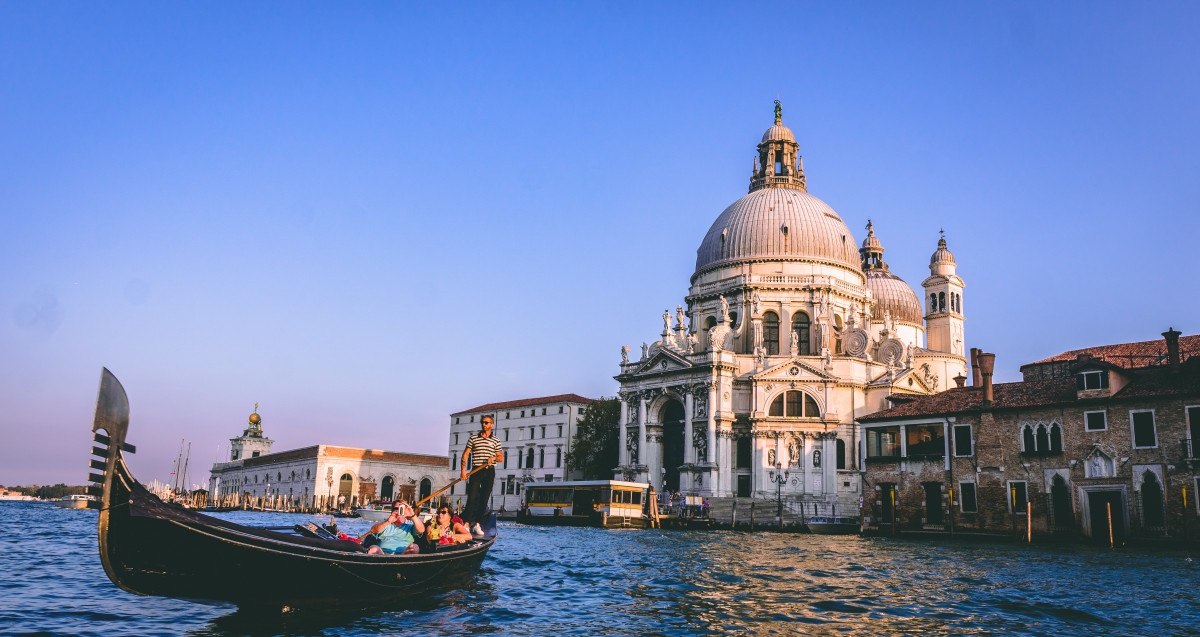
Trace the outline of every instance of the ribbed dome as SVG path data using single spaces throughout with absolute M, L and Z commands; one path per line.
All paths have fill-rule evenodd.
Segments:
M 955 264 L 955 260 L 953 255 L 948 249 L 944 237 L 939 239 L 937 251 L 936 250 L 931 257 L 930 264 L 932 266 L 944 264 Z
M 873 320 L 884 320 L 885 310 L 893 320 L 922 326 L 923 317 L 921 303 L 915 292 L 905 281 L 884 269 L 871 269 L 866 271 L 866 286 L 872 293 L 875 303 L 872 315 Z
M 860 267 L 857 244 L 846 225 L 832 208 L 819 199 L 804 191 L 792 188 L 764 188 L 748 194 L 726 208 L 711 226 L 697 252 L 696 273 L 715 264 L 746 260 L 808 260 L 834 263 L 859 271 Z
M 768 128 L 762 137 L 762 142 L 781 140 L 785 140 L 791 142 L 795 142 L 795 138 L 791 129 L 781 124 L 776 124 Z

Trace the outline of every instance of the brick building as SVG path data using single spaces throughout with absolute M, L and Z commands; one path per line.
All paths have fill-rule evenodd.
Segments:
M 1200 534 L 1200 460 L 1200 355 L 1181 353 L 1179 333 L 1170 329 L 1160 341 L 1113 345 L 1074 351 L 1022 367 L 1027 380 L 993 385 L 990 378 L 994 355 L 973 353 L 974 383 L 929 396 L 896 398 L 893 407 L 861 418 L 864 529 L 886 533 L 916 530 L 1025 534 L 1029 523 L 1033 535 L 1080 535 L 1108 541 L 1110 510 L 1115 539 L 1183 537 L 1188 527 Z M 1192 336 L 1183 345 L 1200 342 Z

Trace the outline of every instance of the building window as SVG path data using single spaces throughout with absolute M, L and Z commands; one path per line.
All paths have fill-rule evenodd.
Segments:
M 752 463 L 752 440 L 747 436 L 742 436 L 737 439 L 736 446 L 736 468 L 749 468 Z
M 539 449 L 539 468 L 544 468 L 545 464 L 545 449 Z
M 470 416 L 470 422 L 474 422 L 474 415 Z
M 819 418 L 821 415 L 819 407 L 813 397 L 804 392 L 791 390 L 778 395 L 771 404 L 769 411 L 769 416 L 774 417 L 799 418 Z
M 1104 411 L 1084 412 L 1085 426 L 1086 431 L 1102 431 L 1107 429 L 1106 412 Z
M 562 456 L 562 448 L 556 449 L 556 453 L 555 468 L 561 468 Z
M 584 409 L 583 407 L 579 407 L 577 412 L 579 416 L 584 414 Z
M 524 465 L 523 464 L 524 451 L 522 448 L 518 448 L 517 457 L 517 467 L 520 468 Z
M 1028 500 L 1027 485 L 1026 481 L 1008 481 L 1008 490 L 1009 512 L 1023 515 L 1026 513 Z
M 525 417 L 525 412 L 523 409 L 520 413 L 520 417 Z
M 843 353 L 842 339 L 843 323 L 841 316 L 835 315 L 834 318 L 833 332 L 834 344 L 834 353 L 839 355 Z
M 929 424 L 927 425 L 911 425 L 906 428 L 907 445 L 906 452 L 907 457 L 911 458 L 928 457 L 926 458 L 944 457 L 945 451 L 944 429 L 941 424 Z
M 564 413 L 564 406 L 561 406 L 560 404 L 558 413 Z
M 461 418 L 457 417 L 455 419 L 455 424 L 460 424 L 460 419 Z
M 526 455 L 526 467 L 524 468 L 530 469 L 534 468 L 534 456 L 533 449 L 529 449 Z
M 1185 406 L 1185 424 L 1186 428 L 1185 453 L 1185 458 L 1195 458 L 1200 457 L 1200 406 Z
M 875 458 L 899 458 L 901 454 L 900 437 L 900 427 L 874 427 L 866 429 L 867 460 Z
M 502 468 L 508 469 L 508 455 L 507 450 L 503 450 L 504 455 L 502 463 Z
M 457 470 L 457 462 L 458 458 L 456 454 L 451 454 L 451 459 L 452 463 L 451 469 L 453 470 Z
M 1132 427 L 1133 444 L 1135 448 L 1152 448 L 1157 446 L 1157 442 L 1153 409 L 1142 411 L 1131 411 L 1130 416 Z
M 1109 388 L 1108 375 L 1107 371 L 1093 371 L 1091 372 L 1085 372 L 1077 375 L 1077 390 L 1088 390 L 1105 389 Z
M 1056 422 L 1052 422 L 1048 427 L 1045 423 L 1027 424 L 1022 427 L 1022 451 L 1023 455 L 1037 456 L 1058 455 L 1062 453 L 1062 434 L 1060 425 Z
M 260 451 L 253 451 L 252 453 L 252 457 L 259 457 L 260 455 Z
M 978 511 L 976 495 L 976 485 L 972 482 L 960 482 L 960 501 L 961 511 L 965 513 L 974 513 Z
M 777 314 L 772 311 L 766 311 L 763 315 L 763 345 L 768 355 L 779 355 L 779 318 Z
M 504 429 L 504 441 L 508 441 L 509 439 L 509 429 Z
M 546 426 L 542 425 L 544 426 L 541 426 L 541 435 L 542 439 L 546 439 Z
M 455 433 L 454 438 L 454 444 L 457 445 L 459 444 L 459 433 Z
M 972 425 L 968 424 L 963 425 L 955 425 L 953 429 L 954 443 L 954 455 L 957 457 L 968 457 L 973 455 Z
M 799 311 L 792 315 L 792 338 L 797 340 L 796 345 L 798 355 L 806 356 L 811 354 L 810 343 L 810 328 L 811 322 L 809 317 L 805 312 Z
M 946 296 L 945 292 L 938 292 L 938 311 L 943 313 L 946 309 Z
M 558 430 L 557 437 L 561 438 L 563 435 L 563 425 L 561 424 L 557 424 Z
M 547 411 L 547 409 L 546 408 L 542 408 L 542 415 L 546 415 Z
M 840 470 L 846 469 L 847 458 L 846 457 L 846 445 L 844 440 L 838 438 L 836 441 L 836 468 Z

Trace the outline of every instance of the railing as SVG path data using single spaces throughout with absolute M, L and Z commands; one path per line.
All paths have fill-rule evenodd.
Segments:
M 1058 450 L 1037 450 L 1021 451 L 1020 456 L 1029 458 L 1052 457 L 1062 456 L 1064 452 L 1060 449 Z

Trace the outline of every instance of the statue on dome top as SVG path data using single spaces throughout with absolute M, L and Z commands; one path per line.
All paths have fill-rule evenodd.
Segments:
M 782 110 L 780 101 L 778 99 L 774 101 L 775 106 L 774 109 L 775 124 L 779 126 L 782 122 Z

